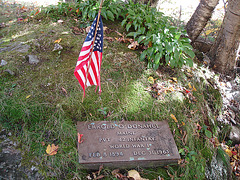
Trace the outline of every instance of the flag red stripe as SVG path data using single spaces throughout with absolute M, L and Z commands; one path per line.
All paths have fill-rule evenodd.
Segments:
M 84 86 L 84 84 L 80 76 L 76 70 L 74 73 L 75 76 L 79 82 L 84 91 L 84 95 L 85 93 L 85 89 L 83 88 Z
M 90 64 L 89 66 L 88 75 L 87 80 L 89 81 L 90 85 L 94 85 L 94 83 L 92 77 L 90 73 L 92 71 L 91 66 Z M 92 63 L 91 62 L 91 64 L 92 64 Z
M 84 43 L 78 58 L 77 64 L 75 69 L 74 74 L 78 80 L 84 92 L 84 97 L 85 95 L 85 86 L 89 86 L 94 85 L 99 86 L 99 92 L 101 92 L 100 79 L 100 72 L 102 57 L 102 47 L 103 49 L 102 43 L 103 31 L 102 33 L 103 25 L 102 27 L 102 22 L 100 19 L 100 24 L 101 24 L 97 30 L 96 40 L 93 36 L 95 29 L 96 21 L 97 17 L 96 17 L 89 33 L 88 34 L 86 39 Z M 87 78 L 86 79 L 86 74 L 88 74 Z M 92 62 L 89 64 L 90 60 Z M 95 42 L 92 41 L 95 39 Z M 94 47 L 94 51 L 92 51 L 93 49 Z M 93 54 L 90 53 L 92 52 Z
M 85 51 L 90 49 L 92 45 L 92 42 L 90 45 L 86 46 L 83 45 L 82 50 L 80 51 Z

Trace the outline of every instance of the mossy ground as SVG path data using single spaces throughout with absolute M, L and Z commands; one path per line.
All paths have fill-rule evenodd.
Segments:
M 183 149 L 185 153 L 182 157 L 183 161 L 178 165 L 172 165 L 149 169 L 137 168 L 142 176 L 153 180 L 159 177 L 166 179 L 190 179 L 196 178 L 205 179 L 204 171 L 206 164 L 209 163 L 215 150 L 204 131 L 197 128 L 205 125 L 214 136 L 216 134 L 215 115 L 221 105 L 221 99 L 218 91 L 209 87 L 206 83 L 197 81 L 195 77 L 187 77 L 184 70 L 163 67 L 157 71 L 147 70 L 145 62 L 139 62 L 139 52 L 128 49 L 125 43 L 104 41 L 104 48 L 101 75 L 102 92 L 100 96 L 95 92 L 95 87 L 87 87 L 86 96 L 82 104 L 82 90 L 73 74 L 78 56 L 86 34 L 75 35 L 72 31 L 71 27 L 79 26 L 79 21 L 74 20 L 74 17 L 61 17 L 64 23 L 59 23 L 47 16 L 39 14 L 25 22 L 17 22 L 14 12 L 10 17 L 5 18 L 7 4 L 1 3 L 1 22 L 13 21 L 6 27 L 0 29 L 1 42 L 0 47 L 5 47 L 13 42 L 22 42 L 27 44 L 31 47 L 28 53 L 21 53 L 14 51 L 0 53 L 0 59 L 4 59 L 8 64 L 0 68 L 0 122 L 3 127 L 12 131 L 19 139 L 24 155 L 22 163 L 28 166 L 37 162 L 40 172 L 48 178 L 65 179 L 85 179 L 90 172 L 82 170 L 78 162 L 77 143 L 76 137 L 77 133 L 75 125 L 77 121 L 120 120 L 140 121 L 167 120 L 175 139 L 178 149 Z M 154 76 L 155 82 L 168 82 L 174 77 L 178 78 L 176 84 L 189 88 L 189 81 L 197 90 L 192 92 L 197 101 L 192 101 L 185 97 L 184 103 L 173 100 L 171 91 L 166 93 L 163 100 L 155 99 L 146 89 L 152 85 L 147 79 Z M 46 147 L 49 144 L 59 145 L 58 153 L 53 156 L 46 155 Z M 24 55 L 28 54 L 37 55 L 41 62 L 36 65 L 29 64 Z M 123 31 L 119 23 L 113 23 L 109 21 L 103 21 L 104 25 L 114 30 Z M 57 51 L 52 51 L 54 47 L 54 41 L 61 38 L 60 44 L 64 49 Z M 114 179 L 109 169 L 104 169 L 102 173 L 106 179 Z M 4 70 L 9 69 L 14 72 L 14 77 Z M 171 118 L 171 114 L 176 115 L 177 123 Z M 13 11 L 22 6 L 11 6 Z M 107 114 L 101 113 L 101 109 L 106 109 Z M 109 36 L 118 36 L 113 31 Z M 212 105 L 210 109 L 206 108 L 208 104 Z M 186 68 L 189 72 L 195 69 Z

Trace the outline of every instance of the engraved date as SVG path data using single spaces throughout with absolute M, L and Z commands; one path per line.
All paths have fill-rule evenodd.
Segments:
M 94 152 L 88 153 L 88 157 L 91 158 L 100 158 L 109 157 L 107 156 L 112 157 L 120 157 L 124 156 L 124 153 L 122 151 L 118 152 L 110 151 L 112 152 L 104 152 L 102 153 L 98 152 Z

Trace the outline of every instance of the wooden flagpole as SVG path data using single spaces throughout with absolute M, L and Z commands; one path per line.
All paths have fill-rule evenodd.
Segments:
M 84 86 L 84 90 L 86 90 L 86 86 L 87 80 L 89 73 L 89 67 L 92 61 L 92 57 L 94 46 L 96 36 L 97 32 L 98 24 L 99 24 L 99 20 L 101 12 L 103 1 L 104 0 L 101 0 L 98 14 L 97 22 L 95 30 L 94 39 L 93 38 L 93 43 L 90 55 L 91 56 L 88 64 L 87 69 L 86 78 Z M 82 98 L 82 102 L 83 104 L 84 96 L 84 92 Z

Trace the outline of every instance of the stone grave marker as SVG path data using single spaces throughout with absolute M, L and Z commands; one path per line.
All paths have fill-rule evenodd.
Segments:
M 83 168 L 90 169 L 98 169 L 100 165 L 104 165 L 104 167 L 117 168 L 127 168 L 139 166 L 144 167 L 151 167 L 156 166 L 176 163 L 180 158 L 173 136 L 166 121 L 153 121 L 149 122 L 139 121 L 124 121 L 120 122 L 98 121 L 92 122 L 77 122 L 78 140 L 79 163 L 83 165 Z

